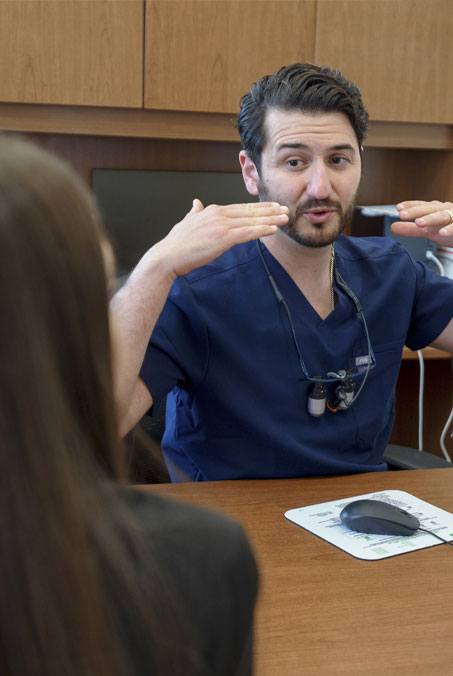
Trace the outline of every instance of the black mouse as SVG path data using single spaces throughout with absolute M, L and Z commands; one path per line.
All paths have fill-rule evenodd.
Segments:
M 343 508 L 339 515 L 342 523 L 349 529 L 363 533 L 374 534 L 405 536 L 413 535 L 418 529 L 420 525 L 419 520 L 408 512 L 386 502 L 372 499 L 361 499 L 350 503 Z

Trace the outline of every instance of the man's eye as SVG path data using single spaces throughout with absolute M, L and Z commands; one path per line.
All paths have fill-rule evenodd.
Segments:
M 349 159 L 343 156 L 333 156 L 331 159 L 332 164 L 339 166 L 343 165 L 349 162 Z
M 287 162 L 288 166 L 295 168 L 300 167 L 302 163 L 300 159 L 289 159 Z

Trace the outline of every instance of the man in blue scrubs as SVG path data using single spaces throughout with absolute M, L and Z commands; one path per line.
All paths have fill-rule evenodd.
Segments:
M 239 159 L 248 193 L 259 198 L 261 204 L 206 208 L 196 199 L 189 215 L 146 255 L 112 304 L 118 345 L 117 378 L 122 430 L 127 431 L 154 403 L 157 407 L 167 394 L 167 417 L 162 449 L 173 481 L 292 477 L 384 470 L 383 454 L 392 428 L 395 388 L 404 344 L 415 350 L 430 345 L 453 351 L 453 282 L 414 262 L 404 248 L 387 238 L 349 238 L 341 234 L 348 222 L 361 176 L 363 143 L 368 119 L 359 90 L 336 70 L 296 63 L 258 81 L 242 99 L 238 127 L 243 147 Z M 453 247 L 453 203 L 408 202 L 398 206 L 402 222 L 395 229 L 402 234 L 425 237 Z

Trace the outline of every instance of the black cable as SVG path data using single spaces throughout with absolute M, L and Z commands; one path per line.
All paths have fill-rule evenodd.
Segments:
M 267 275 L 277 301 L 281 304 L 285 311 L 287 317 L 294 346 L 297 354 L 300 367 L 304 377 L 311 382 L 317 383 L 324 383 L 341 381 L 344 379 L 336 373 L 334 378 L 310 377 L 301 352 L 297 338 L 294 324 L 290 310 L 275 280 L 263 255 L 262 244 L 259 238 L 256 242 L 257 249 L 262 263 Z M 348 407 L 357 399 L 363 388 L 367 380 L 371 368 L 375 363 L 375 358 L 366 322 L 360 302 L 355 294 L 347 285 L 335 266 L 334 273 L 336 281 L 355 306 L 357 318 L 361 323 L 364 330 L 368 352 L 368 358 L 367 365 L 364 376 L 358 390 L 354 396 Z
M 307 380 L 311 380 L 304 362 L 299 346 L 291 313 L 287 304 L 264 258 L 260 241 L 256 239 L 257 249 L 271 285 L 275 296 L 277 300 L 283 307 L 287 316 L 293 341 L 298 357 L 300 367 L 304 376 Z
M 429 534 L 435 537 L 444 543 L 448 544 L 453 546 L 453 540 L 446 540 L 434 532 L 420 527 L 419 526 L 418 530 Z

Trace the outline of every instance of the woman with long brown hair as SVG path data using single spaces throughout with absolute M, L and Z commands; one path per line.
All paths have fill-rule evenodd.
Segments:
M 255 562 L 241 527 L 223 517 L 172 502 L 120 485 L 122 452 L 119 445 L 113 393 L 107 281 L 112 255 L 95 204 L 81 181 L 65 164 L 23 140 L 0 136 L 0 316 L 0 673 L 4 676 L 118 676 L 141 674 L 172 674 L 178 676 L 250 673 L 252 620 L 257 583 Z

